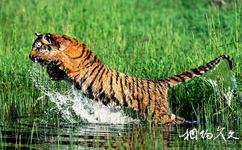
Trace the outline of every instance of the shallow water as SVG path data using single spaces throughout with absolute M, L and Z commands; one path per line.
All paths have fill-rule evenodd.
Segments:
M 216 139 L 210 139 L 206 138 L 204 140 L 200 134 L 196 140 L 195 135 L 189 136 L 187 140 L 185 139 L 187 130 L 190 134 L 193 129 L 202 130 L 195 126 L 187 125 L 154 126 L 147 124 L 114 124 L 93 124 L 89 123 L 85 124 L 70 124 L 62 123 L 56 124 L 46 123 L 37 120 L 33 121 L 29 120 L 26 118 L 20 118 L 13 122 L 9 122 L 3 126 L 0 127 L 1 139 L 1 149 L 24 149 L 28 148 L 35 149 L 81 149 L 98 148 L 102 149 L 106 148 L 135 149 L 168 149 L 181 148 L 181 149 L 205 147 L 224 148 L 222 149 L 232 148 L 236 149 L 241 147 L 242 145 L 241 137 L 238 136 L 241 132 L 236 131 L 233 135 L 234 138 L 241 138 L 239 139 L 228 139 L 228 131 L 222 131 L 225 138 L 225 141 L 221 135 Z M 219 133 L 216 128 L 212 129 L 208 129 L 207 133 L 214 134 L 215 138 Z
M 56 125 L 32 122 L 24 123 L 20 123 L 16 124 L 16 121 L 14 124 L 10 124 L 1 128 L 1 132 L 2 142 L 3 142 L 2 146 L 13 149 L 14 148 L 22 148 L 45 149 L 55 149 L 60 148 L 58 149 L 79 148 L 77 149 L 88 147 L 101 147 L 105 148 L 110 147 L 117 147 L 117 143 L 123 134 L 127 133 L 127 128 L 123 125 L 117 125 L 83 124 L 78 124 L 80 125 L 72 124 L 67 124 L 61 123 L 56 126 Z

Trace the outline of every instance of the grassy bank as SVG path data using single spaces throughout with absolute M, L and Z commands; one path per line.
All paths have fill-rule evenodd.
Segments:
M 33 33 L 37 31 L 41 33 L 48 32 L 66 34 L 83 40 L 103 62 L 113 69 L 133 75 L 151 79 L 158 79 L 173 75 L 205 63 L 222 54 L 226 53 L 232 57 L 234 64 L 234 71 L 237 81 L 239 90 L 242 91 L 242 50 L 242 22 L 242 2 L 234 0 L 228 2 L 220 8 L 216 8 L 210 4 L 207 0 L 197 1 L 188 0 L 184 1 L 178 0 L 153 1 L 143 0 L 131 1 L 127 0 L 123 1 L 109 0 L 67 1 L 56 2 L 51 0 L 35 1 L 20 0 L 18 1 L 10 0 L 0 0 L 0 113 L 1 125 L 7 124 L 4 120 L 14 120 L 16 117 L 37 115 L 49 118 L 53 117 L 57 120 L 61 117 L 56 114 L 48 114 L 47 117 L 45 112 L 54 104 L 49 102 L 47 97 L 41 101 L 36 101 L 42 94 L 34 86 L 30 77 L 29 70 L 31 63 L 28 57 L 34 37 Z M 212 87 L 206 82 L 200 79 L 195 79 L 170 90 L 170 95 L 172 110 L 181 116 L 189 116 L 200 119 L 208 125 L 212 126 L 216 123 L 221 122 L 223 126 L 230 127 L 237 126 L 236 130 L 240 128 L 241 134 L 241 104 L 235 96 L 231 108 L 220 101 L 214 96 Z M 213 74 L 216 76 L 216 69 Z

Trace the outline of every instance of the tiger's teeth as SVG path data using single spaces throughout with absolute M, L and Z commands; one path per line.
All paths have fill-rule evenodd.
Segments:
M 36 58 L 34 58 L 34 63 L 38 63 L 38 59 Z

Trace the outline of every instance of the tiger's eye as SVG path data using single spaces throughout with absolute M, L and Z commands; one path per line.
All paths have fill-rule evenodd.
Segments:
M 35 45 L 36 48 L 40 48 L 42 44 L 41 42 L 37 42 Z

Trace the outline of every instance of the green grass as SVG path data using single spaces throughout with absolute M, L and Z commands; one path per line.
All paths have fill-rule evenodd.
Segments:
M 214 8 L 207 0 L 197 1 L 188 0 L 184 1 L 180 0 L 166 0 L 162 1 L 156 0 L 152 1 L 144 0 L 125 0 L 121 1 L 115 0 L 62 1 L 58 2 L 50 0 L 34 1 L 21 0 L 17 1 L 11 0 L 0 0 L 0 119 L 0 125 L 4 127 L 9 120 L 14 120 L 18 117 L 23 116 L 43 116 L 43 118 L 58 120 L 62 118 L 56 113 L 46 115 L 46 111 L 51 108 L 53 104 L 49 102 L 47 97 L 41 101 L 37 101 L 37 98 L 42 95 L 34 86 L 28 71 L 32 63 L 28 57 L 34 38 L 33 33 L 37 31 L 41 33 L 48 32 L 66 34 L 83 40 L 104 63 L 111 68 L 126 73 L 151 79 L 158 79 L 173 75 L 198 66 L 205 63 L 222 54 L 226 53 L 232 57 L 234 64 L 234 71 L 238 84 L 239 91 L 242 91 L 242 50 L 242 18 L 241 14 L 242 4 L 240 0 L 233 0 L 229 1 L 221 8 Z M 170 91 L 170 101 L 173 111 L 182 116 L 198 117 L 198 119 L 205 120 L 208 127 L 212 128 L 218 123 L 223 126 L 234 130 L 241 135 L 241 104 L 236 97 L 230 107 L 218 100 L 213 94 L 213 90 L 209 84 L 200 79 L 195 79 L 173 88 Z M 220 145 L 219 141 L 215 141 L 215 145 Z M 216 76 L 216 69 L 213 74 Z

